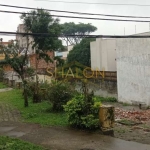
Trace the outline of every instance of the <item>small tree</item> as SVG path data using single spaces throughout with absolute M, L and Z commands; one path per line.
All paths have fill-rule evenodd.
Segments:
M 20 56 L 18 47 L 17 42 L 16 44 L 13 40 L 7 47 L 1 44 L 1 50 L 5 55 L 5 64 L 7 64 L 11 66 L 14 70 L 15 71 L 20 75 L 23 85 L 23 89 L 24 93 L 23 91 L 24 99 L 24 106 L 27 107 L 28 107 L 28 103 L 27 88 L 27 82 L 25 78 L 26 71 L 26 67 L 28 56 L 27 54 L 29 45 L 28 41 L 27 43 L 27 47 L 25 51 L 24 55 L 22 55 Z M 27 42 L 28 40 L 28 35 L 27 37 Z

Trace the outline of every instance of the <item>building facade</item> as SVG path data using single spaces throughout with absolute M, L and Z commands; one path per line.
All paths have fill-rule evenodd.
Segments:
M 54 68 L 55 66 L 55 64 L 53 63 L 49 63 L 51 62 L 47 63 L 44 59 L 40 59 L 38 63 L 37 64 L 38 73 L 43 74 L 45 74 L 48 67 L 49 68 Z M 29 57 L 29 66 L 35 69 L 36 69 L 36 61 L 37 63 L 36 58 L 36 54 L 30 54 Z M 54 59 L 54 52 L 52 51 L 53 52 L 49 52 L 47 53 L 52 60 Z
M 69 52 L 73 49 L 74 45 L 70 45 L 66 48 L 67 50 L 63 52 L 57 52 L 59 51 L 55 52 L 55 56 L 57 56 L 65 60 L 66 60 L 69 53 Z
M 117 67 L 116 69 L 116 39 L 107 39 L 97 38 L 99 39 L 95 39 L 97 40 L 90 43 L 91 59 L 91 66 L 92 70 L 109 71 L 116 71 Z
M 18 43 L 20 51 L 22 52 L 26 47 L 27 49 L 27 37 L 22 35 L 16 35 L 16 39 Z M 34 40 L 33 39 L 30 35 L 29 38 L 28 44 L 29 42 L 28 52 L 31 54 L 35 52 L 36 51 L 32 48 L 32 44 Z M 20 33 L 25 33 L 26 31 L 25 32 L 25 28 L 24 24 L 19 24 L 17 28 L 17 32 Z

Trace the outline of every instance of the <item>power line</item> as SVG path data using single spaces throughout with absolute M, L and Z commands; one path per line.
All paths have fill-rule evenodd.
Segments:
M 43 37 L 41 36 L 46 37 L 61 37 L 59 38 L 64 37 L 75 37 L 90 38 L 150 38 L 150 35 L 127 35 L 129 36 L 125 35 L 127 36 L 117 35 L 113 36 L 115 35 L 52 35 L 48 33 L 27 33 L 23 32 L 25 33 L 19 32 L 12 32 L 0 31 L 0 35 L 8 35 L 6 34 L 11 35 L 17 35 L 28 36 L 26 35 L 32 36 L 36 36 Z
M 87 13 L 79 12 L 67 11 L 57 10 L 43 9 L 44 10 L 51 12 L 57 12 L 68 13 L 82 15 L 92 15 L 101 16 L 116 17 L 131 18 L 150 18 L 150 17 L 138 16 L 131 16 L 117 15 L 103 14 L 99 14 Z M 33 10 L 34 9 L 35 10 L 39 8 L 27 7 L 18 6 L 10 5 L 0 4 L 0 6 L 6 7 L 19 8 Z
M 48 16 L 55 17 L 68 18 L 83 19 L 94 20 L 109 21 L 117 21 L 130 22 L 134 22 L 149 23 L 150 21 L 149 19 L 149 21 L 147 20 L 134 20 L 120 19 L 113 19 L 99 18 L 84 17 L 70 16 L 55 15 L 46 15 Z M 0 12 L 4 13 L 8 13 L 21 14 L 32 14 L 30 13 L 22 12 L 8 11 L 0 10 Z M 40 15 L 42 14 L 38 14 L 36 15 Z
M 41 1 L 54 2 L 68 3 L 84 4 L 92 4 L 96 5 L 94 4 L 103 5 L 110 5 L 123 6 L 138 6 L 142 7 L 140 6 L 145 7 L 149 7 L 150 5 L 138 4 L 129 4 L 123 3 L 125 4 L 111 3 L 100 3 L 94 2 L 96 3 L 91 2 L 93 3 L 89 2 L 81 2 L 77 1 L 75 2 L 65 1 L 61 1 L 47 0 L 34 0 L 37 1 Z

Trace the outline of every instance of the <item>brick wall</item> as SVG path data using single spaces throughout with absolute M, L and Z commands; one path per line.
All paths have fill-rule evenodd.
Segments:
M 3 68 L 4 72 L 11 71 L 13 71 L 13 67 L 12 69 L 10 65 L 3 65 Z
M 43 72 L 44 70 L 45 72 L 48 67 L 52 67 L 53 68 L 54 67 L 54 63 L 47 63 L 44 59 L 40 59 L 38 65 L 38 72 L 42 72 L 41 71 Z M 31 56 L 30 54 L 29 62 L 30 60 L 30 65 L 32 68 L 36 68 L 36 54 L 32 54 Z M 54 57 L 54 52 L 48 52 L 48 54 L 52 60 Z

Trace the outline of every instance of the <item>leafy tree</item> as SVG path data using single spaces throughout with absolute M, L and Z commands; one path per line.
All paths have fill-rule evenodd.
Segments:
M 42 9 L 37 9 L 39 10 L 33 10 L 28 13 L 30 14 L 22 14 L 21 19 L 22 19 L 25 26 L 25 30 L 28 32 L 35 33 L 48 33 L 51 35 L 49 36 L 32 36 L 34 41 L 33 42 L 33 48 L 35 49 L 36 55 L 36 81 L 35 92 L 33 100 L 33 102 L 37 102 L 41 101 L 37 99 L 40 97 L 38 95 L 39 92 L 38 87 L 38 81 L 37 70 L 38 64 L 40 59 L 44 59 L 47 62 L 52 62 L 53 60 L 48 56 L 47 52 L 50 51 L 54 51 L 59 49 L 63 49 L 62 42 L 57 36 L 61 34 L 61 27 L 59 24 L 59 20 L 51 17 L 49 12 Z
M 91 66 L 91 62 L 90 47 L 90 42 L 95 40 L 96 39 L 91 39 L 87 38 L 86 40 L 86 38 L 82 40 L 79 44 L 75 45 L 72 51 L 70 51 L 67 57 L 67 62 L 70 63 L 73 61 L 76 61 L 82 64 L 83 65 L 87 66 Z
M 3 65 L 5 64 L 9 64 L 14 70 L 15 71 L 20 75 L 23 85 L 23 87 L 24 93 L 23 91 L 24 99 L 24 106 L 27 107 L 28 107 L 28 103 L 27 88 L 27 79 L 26 81 L 25 76 L 27 72 L 26 64 L 27 66 L 27 60 L 28 56 L 27 55 L 29 43 L 28 42 L 28 35 L 27 37 L 27 47 L 25 51 L 25 54 L 20 56 L 19 51 L 18 45 L 13 40 L 7 47 L 1 44 L 0 47 L 1 45 L 1 50 L 5 55 L 5 59 L 2 63 Z
M 71 23 L 65 23 L 61 25 L 62 27 L 62 33 L 65 35 L 74 35 L 74 37 L 68 37 L 63 39 L 68 43 L 68 42 L 72 45 L 80 43 L 80 42 L 84 36 L 85 34 L 85 36 L 88 35 L 93 32 L 97 30 L 97 28 L 89 23 L 87 24 L 82 23 L 76 24 L 73 22 L 69 22 Z M 81 35 L 81 37 L 77 36 L 75 35 Z

